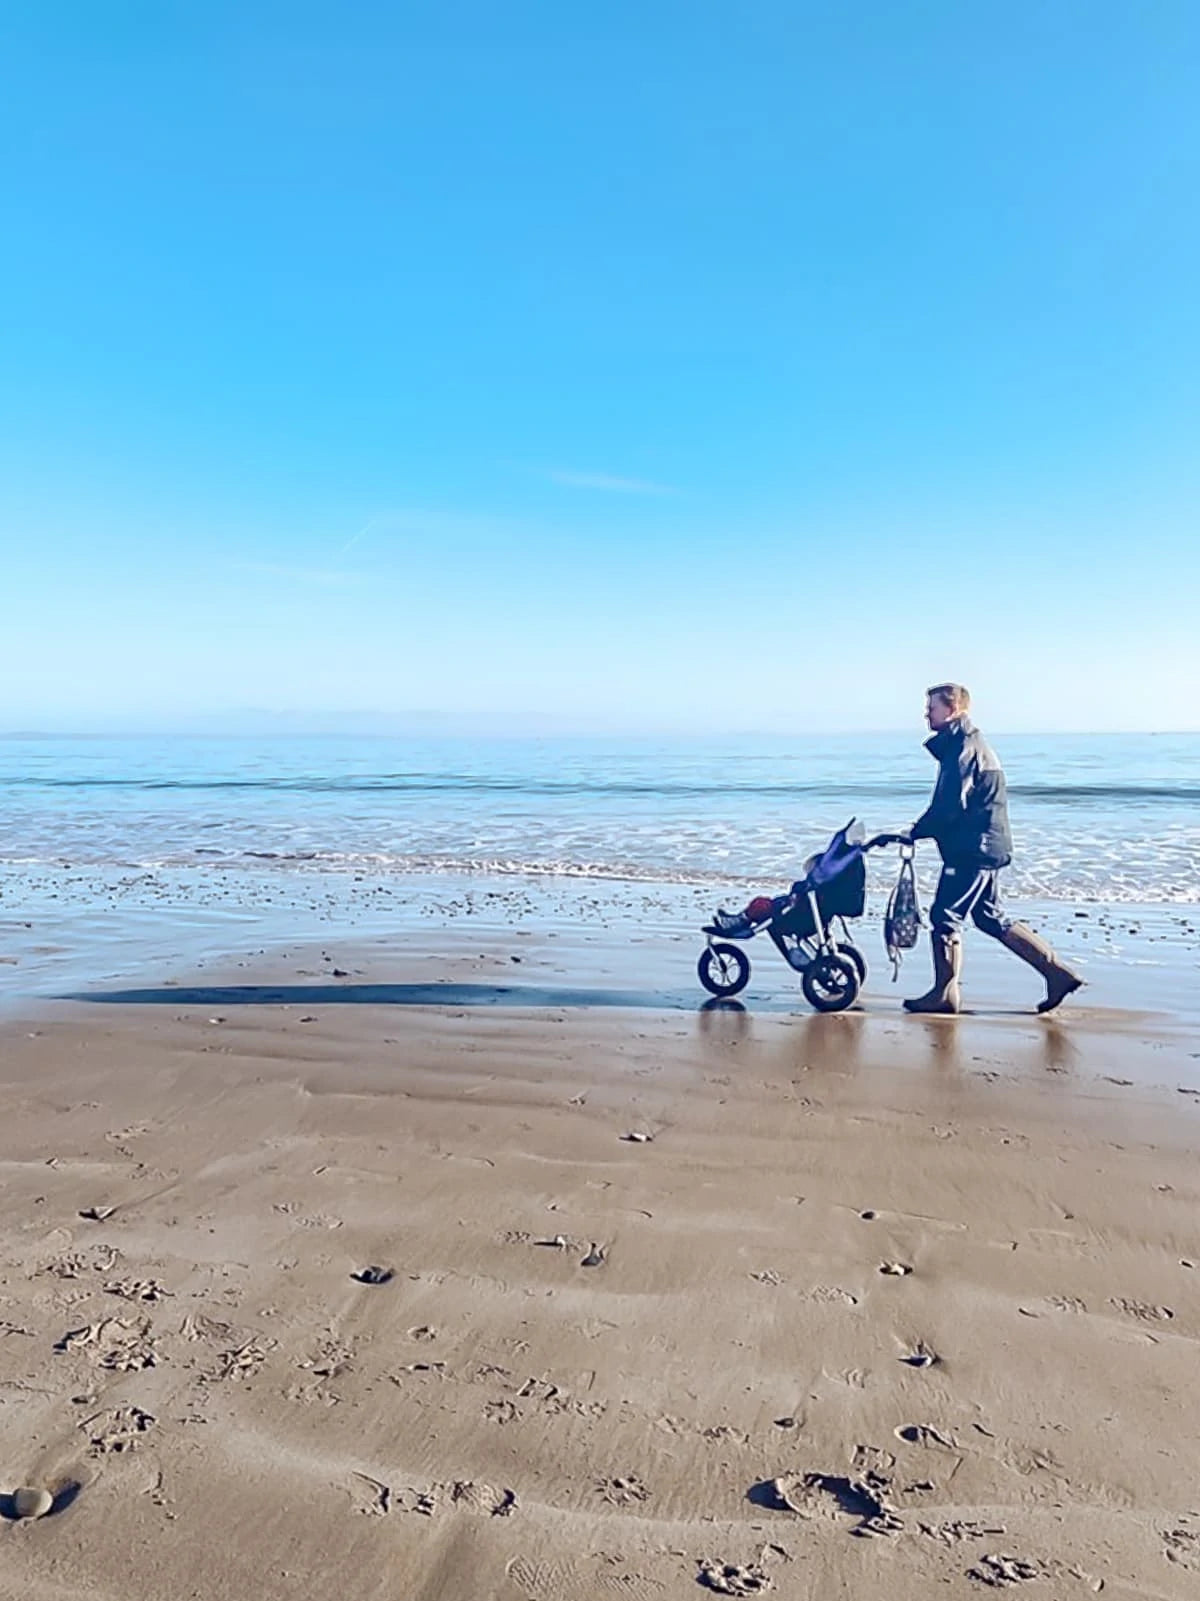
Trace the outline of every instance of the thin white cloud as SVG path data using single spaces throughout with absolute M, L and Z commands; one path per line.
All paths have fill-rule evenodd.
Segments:
M 627 494 L 671 495 L 679 492 L 672 487 L 650 481 L 602 473 L 555 468 L 547 470 L 546 475 L 551 481 L 569 487 Z

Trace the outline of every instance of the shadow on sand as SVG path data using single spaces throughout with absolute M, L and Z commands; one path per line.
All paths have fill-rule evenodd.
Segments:
M 59 997 L 66 1000 L 98 1004 L 194 1006 L 212 1008 L 259 1005 L 327 1006 L 332 1005 L 507 1008 L 534 1010 L 592 1008 L 686 1011 L 717 1009 L 710 1003 L 699 1004 L 694 991 L 622 989 L 437 982 L 406 984 L 322 984 L 165 986 L 77 992 Z M 797 1010 L 797 1005 L 770 999 L 756 1003 L 756 1010 L 786 1012 Z

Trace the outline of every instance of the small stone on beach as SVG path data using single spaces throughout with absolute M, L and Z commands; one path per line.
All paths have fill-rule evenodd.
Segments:
M 22 1487 L 15 1492 L 12 1499 L 13 1508 L 17 1518 L 29 1520 L 38 1519 L 50 1512 L 53 1506 L 53 1499 L 49 1492 L 40 1488 Z

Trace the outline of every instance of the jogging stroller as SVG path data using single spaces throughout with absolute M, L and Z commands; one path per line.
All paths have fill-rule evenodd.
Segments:
M 845 1010 L 856 1002 L 867 975 L 867 962 L 850 937 L 847 920 L 862 917 L 865 905 L 865 851 L 870 848 L 862 825 L 854 820 L 838 831 L 825 849 L 805 863 L 802 876 L 786 895 L 752 901 L 744 913 L 721 912 L 702 930 L 708 940 L 697 965 L 700 982 L 713 996 L 727 998 L 737 995 L 748 984 L 751 969 L 748 955 L 733 941 L 747 941 L 764 931 L 792 969 L 800 972 L 802 990 L 809 1004 L 820 1013 Z

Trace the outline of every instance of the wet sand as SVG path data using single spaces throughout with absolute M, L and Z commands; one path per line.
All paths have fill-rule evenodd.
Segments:
M 864 1014 L 813 1017 L 780 971 L 740 1009 L 703 1009 L 684 981 L 694 951 L 578 940 L 544 929 L 328 945 L 236 959 L 27 1009 L 0 1030 L 0 1596 L 43 1598 L 282 1598 L 347 1593 L 362 1601 L 553 1601 L 765 1593 L 800 1601 L 968 1597 L 1011 1586 L 1033 1596 L 1194 1597 L 1200 1578 L 1194 1371 L 1200 1328 L 1197 1042 L 1186 1026 L 1090 998 L 1055 1022 L 1020 1014 L 1035 994 L 1016 965 L 974 968 L 979 1015 L 958 1020 L 902 1018 L 895 996 L 920 984 L 919 962 L 896 992 L 876 975 Z M 57 1509 L 38 1523 L 12 1520 L 19 1485 L 50 1489 Z

